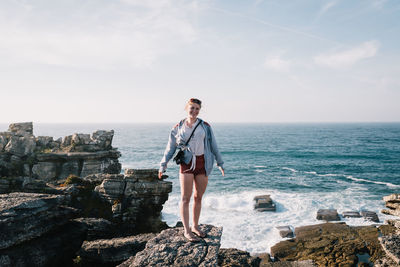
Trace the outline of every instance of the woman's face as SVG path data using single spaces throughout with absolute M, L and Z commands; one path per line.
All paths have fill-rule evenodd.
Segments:
M 197 118 L 198 115 L 201 107 L 199 106 L 201 105 L 194 103 L 190 103 L 192 104 L 188 104 L 187 108 L 188 116 L 189 117 L 193 119 Z

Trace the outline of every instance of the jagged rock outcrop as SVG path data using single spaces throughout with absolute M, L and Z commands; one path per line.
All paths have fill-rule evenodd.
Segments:
M 74 175 L 84 177 L 91 174 L 102 173 L 118 174 L 121 170 L 121 165 L 118 160 L 121 154 L 116 149 L 112 147 L 112 142 L 114 131 L 110 131 L 98 130 L 91 134 L 75 134 L 54 140 L 53 137 L 43 136 L 34 137 L 33 132 L 33 125 L 30 121 L 29 123 L 20 123 L 10 124 L 8 132 L 0 132 L 0 177 L 30 177 L 45 182 L 53 182 L 59 180 L 64 179 L 70 175 Z M 7 187 L 7 182 L 2 182 L 0 188 L 0 193 L 7 193 L 15 191 L 23 191 L 24 188 Z
M 199 242 L 189 242 L 183 235 L 183 228 L 181 227 L 168 229 L 164 230 L 154 238 L 147 242 L 145 249 L 118 266 L 122 267 L 147 266 L 201 266 L 218 266 L 218 254 L 220 246 L 220 241 L 222 233 L 222 227 L 217 227 L 210 225 L 200 225 L 201 230 L 206 232 L 207 236 Z
M 112 205 L 113 219 L 121 222 L 119 229 L 123 232 L 128 233 L 134 230 L 140 232 L 157 232 L 168 227 L 161 219 L 161 212 L 163 205 L 168 198 L 168 194 L 172 191 L 172 182 L 162 181 L 158 179 L 158 169 L 125 169 L 125 175 L 107 174 L 102 175 L 104 179 L 101 184 L 94 189 L 97 193 Z
M 394 233 L 387 233 L 379 238 L 380 243 L 386 255 L 383 258 L 376 262 L 375 266 L 379 267 L 400 266 L 400 219 L 393 219 L 385 221 L 396 229 Z M 383 197 L 384 202 L 385 200 L 385 206 L 390 209 L 387 209 L 382 210 L 382 214 L 383 213 L 395 216 L 400 216 L 400 194 L 391 194 L 391 195 Z
M 385 214 L 396 216 L 400 216 L 400 194 L 391 194 L 391 195 L 383 197 L 384 202 L 385 200 L 385 206 L 390 209 L 383 209 L 381 212 Z
M 8 194 L 0 194 L 0 266 L 63 266 L 68 264 L 81 245 L 86 236 L 86 226 L 69 220 L 76 215 L 76 210 L 72 208 L 64 206 L 67 197 L 60 195 L 52 195 L 28 193 L 12 193 Z
M 91 241 L 85 241 L 82 246 L 78 254 L 81 257 L 82 265 L 95 266 L 115 266 L 119 264 L 133 256 L 140 251 L 144 249 L 147 242 L 157 235 L 153 233 L 148 233 L 146 234 L 141 234 L 133 236 L 124 237 L 120 238 L 104 239 L 100 239 Z

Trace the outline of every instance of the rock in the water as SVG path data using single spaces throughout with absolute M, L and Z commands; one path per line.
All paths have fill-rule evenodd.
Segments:
M 397 264 L 400 265 L 400 236 L 398 235 L 392 235 L 388 236 L 383 236 L 379 238 L 379 240 L 383 248 L 386 253 L 390 258 L 392 260 Z
M 342 213 L 342 216 L 345 218 L 360 218 L 362 217 L 358 211 L 346 211 Z
M 368 221 L 379 222 L 379 219 L 377 214 L 375 213 L 377 212 L 369 211 L 361 211 L 361 215 L 365 218 L 364 219 Z
M 254 198 L 255 204 L 254 209 L 256 209 L 258 211 L 276 211 L 276 207 L 269 195 L 262 195 L 258 196 L 255 196 Z
M 252 267 L 259 266 L 261 259 L 257 257 L 252 257 L 248 252 L 233 248 L 229 248 L 227 249 L 221 249 L 219 250 L 218 259 L 218 266 L 226 267 L 229 266 L 235 266 Z
M 338 214 L 336 209 L 319 209 L 317 213 L 317 217 L 316 218 L 317 220 L 334 221 L 340 221 L 340 218 Z
M 289 227 L 291 226 L 279 226 L 275 228 L 279 231 L 280 236 L 283 238 L 292 238 L 293 236 L 293 232 L 291 228 Z
M 122 263 L 120 266 L 194 266 L 218 266 L 218 254 L 220 245 L 220 241 L 222 233 L 222 227 L 215 227 L 211 225 L 200 225 L 201 230 L 207 233 L 207 236 L 199 242 L 189 242 L 183 235 L 183 228 L 173 228 L 164 230 L 154 238 L 148 241 L 144 250 L 136 254 L 135 258 L 130 258 L 127 263 Z
M 84 265 L 88 265 L 93 266 L 97 264 L 102 265 L 114 266 L 128 259 L 144 249 L 147 242 L 157 235 L 153 233 L 149 233 L 147 234 L 142 234 L 134 236 L 125 237 L 108 239 L 102 239 L 90 241 L 85 241 L 82 246 L 78 253 L 82 260 Z

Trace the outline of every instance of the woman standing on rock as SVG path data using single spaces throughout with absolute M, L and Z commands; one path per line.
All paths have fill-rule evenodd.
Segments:
M 222 175 L 224 176 L 223 162 L 213 133 L 210 125 L 197 117 L 201 108 L 201 101 L 192 97 L 186 104 L 187 117 L 174 126 L 170 133 L 169 140 L 160 164 L 159 177 L 161 179 L 162 173 L 166 171 L 167 164 L 174 154 L 177 148 L 183 149 L 184 153 L 183 163 L 180 164 L 180 170 L 179 175 L 181 190 L 180 214 L 184 229 L 184 235 L 190 242 L 195 242 L 201 240 L 197 237 L 205 238 L 206 234 L 199 229 L 199 221 L 202 197 L 207 187 L 208 179 L 213 167 L 215 158 Z M 194 185 L 193 226 L 189 228 L 189 205 Z M 188 139 L 189 143 L 185 146 Z

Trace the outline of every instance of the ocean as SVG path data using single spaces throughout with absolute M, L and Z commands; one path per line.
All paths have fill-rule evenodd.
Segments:
M 352 123 L 250 124 L 216 123 L 212 125 L 225 165 L 226 176 L 222 177 L 218 169 L 214 167 L 203 201 L 200 222 L 223 227 L 221 247 L 226 248 L 234 247 L 254 253 L 269 252 L 271 247 L 282 239 L 275 227 L 286 225 L 293 227 L 321 223 L 316 218 L 317 209 L 335 208 L 338 212 L 368 210 L 377 212 L 381 222 L 392 217 L 379 212 L 385 207 L 381 197 L 394 193 L 400 193 L 400 123 Z M 153 124 L 46 124 L 34 123 L 34 134 L 52 136 L 56 138 L 75 133 L 90 133 L 98 129 L 115 130 L 113 146 L 118 148 L 122 154 L 121 161 L 123 168 L 157 168 L 163 154 L 173 123 Z M 179 219 L 179 208 L 180 192 L 177 165 L 171 161 L 168 166 L 167 174 L 173 185 L 173 190 L 164 206 L 162 213 L 163 218 L 170 226 L 174 226 Z M 276 212 L 258 212 L 253 209 L 253 199 L 255 195 L 270 194 L 277 207 Z M 371 223 L 359 218 L 341 219 L 350 225 L 366 225 Z M 0 124 L 0 131 L 7 131 L 8 125 Z

